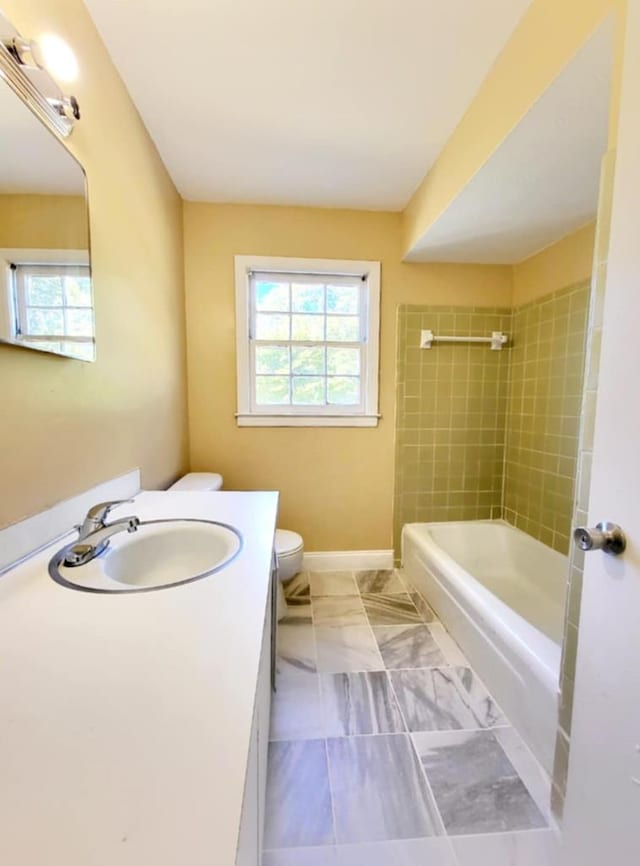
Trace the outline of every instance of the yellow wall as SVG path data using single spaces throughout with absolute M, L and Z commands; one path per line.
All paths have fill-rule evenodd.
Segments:
M 51 30 L 68 41 L 78 56 L 81 74 L 73 89 L 84 115 L 71 136 L 69 147 L 86 168 L 88 178 L 97 333 L 97 362 L 86 364 L 0 344 L 0 393 L 3 397 L 0 436 L 0 526 L 133 467 L 141 466 L 145 485 L 151 487 L 166 483 L 187 466 L 187 438 L 181 201 L 89 17 L 81 0 L 4 0 L 3 11 L 23 34 L 32 38 Z
M 616 25 L 613 84 L 610 114 L 610 145 L 615 143 L 619 105 L 619 86 L 624 40 L 626 0 L 534 0 L 484 81 L 476 97 L 433 166 L 414 194 L 404 213 L 403 224 L 403 252 L 407 252 L 446 209 L 554 80 L 607 15 L 614 12 Z
M 511 303 L 511 268 L 498 266 L 407 264 L 400 262 L 401 222 L 400 214 L 279 207 L 188 203 L 184 203 L 191 459 L 193 470 L 218 470 L 224 475 L 226 486 L 237 489 L 279 489 L 281 493 L 281 525 L 302 532 L 308 550 L 391 548 L 394 447 L 396 310 L 399 303 L 434 303 L 499 306 Z M 378 428 L 237 428 L 234 416 L 236 409 L 234 275 L 234 254 L 377 260 L 382 261 L 381 355 L 380 360 L 380 408 L 383 417 Z
M 4 194 L 0 196 L 0 248 L 41 249 L 89 249 L 87 208 L 83 196 Z
M 591 278 L 593 266 L 596 222 L 592 222 L 513 267 L 513 306 L 517 307 L 563 288 Z

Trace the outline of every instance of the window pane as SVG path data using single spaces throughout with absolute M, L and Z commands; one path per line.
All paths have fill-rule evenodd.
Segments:
M 359 327 L 359 317 L 343 316 L 337 317 L 327 316 L 327 341 L 334 341 L 358 342 L 360 338 Z
M 357 314 L 359 311 L 359 289 L 355 286 L 333 286 L 329 285 L 327 288 L 327 312 L 346 314 Z
M 360 401 L 360 382 L 359 378 L 353 377 L 336 377 L 327 379 L 327 402 L 331 404 L 348 405 L 357 405 Z
M 258 280 L 255 284 L 256 302 L 256 309 L 260 311 L 289 311 L 289 284 Z
M 67 334 L 70 336 L 93 336 L 93 318 L 91 309 L 69 309 L 66 314 L 67 316 Z
M 64 334 L 64 318 L 62 310 L 43 310 L 35 308 L 27 308 L 27 329 L 29 334 L 36 335 L 47 335 Z
M 324 339 L 324 316 L 306 315 L 292 315 L 292 340 L 311 341 L 320 341 Z
M 289 374 L 289 348 L 278 346 L 256 346 L 256 372 L 270 374 Z
M 32 276 L 27 278 L 27 303 L 36 306 L 61 306 L 63 303 L 63 298 L 62 279 L 58 276 Z
M 324 313 L 324 286 L 320 285 L 292 284 L 292 307 L 294 311 L 312 313 L 310 312 Z
M 72 306 L 84 306 L 88 307 L 92 306 L 91 287 L 91 281 L 89 277 L 67 277 L 64 282 L 65 294 L 65 304 Z
M 289 322 L 290 320 L 288 315 L 261 314 L 257 314 L 256 319 L 256 338 L 260 340 L 289 340 Z
M 356 348 L 343 348 L 327 347 L 327 373 L 330 375 L 360 375 L 360 350 Z
M 325 381 L 323 377 L 294 377 L 292 380 L 292 402 L 296 405 L 324 405 L 324 383 Z
M 322 375 L 325 371 L 324 366 L 325 362 L 324 357 L 324 347 L 292 347 L 292 372 L 297 373 L 318 374 Z
M 289 404 L 289 378 L 284 376 L 256 376 L 256 401 L 258 405 L 276 405 Z

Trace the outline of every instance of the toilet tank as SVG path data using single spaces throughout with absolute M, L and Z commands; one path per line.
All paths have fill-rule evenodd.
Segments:
M 168 491 L 186 492 L 207 491 L 212 491 L 221 490 L 223 483 L 223 478 L 220 474 L 207 472 L 196 472 L 192 473 L 188 473 L 168 488 Z

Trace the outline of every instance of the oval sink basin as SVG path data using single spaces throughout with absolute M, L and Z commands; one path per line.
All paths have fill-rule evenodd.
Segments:
M 204 578 L 221 570 L 235 558 L 242 546 L 241 536 L 233 527 L 213 521 L 180 519 L 142 522 L 134 533 L 121 533 L 112 537 L 108 546 L 99 556 L 84 565 L 70 567 L 63 564 L 67 547 L 63 548 L 51 559 L 48 572 L 55 581 L 66 587 L 91 592 L 113 593 L 140 592 L 176 586 Z

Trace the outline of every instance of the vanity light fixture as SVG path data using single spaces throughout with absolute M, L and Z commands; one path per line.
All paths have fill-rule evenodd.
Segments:
M 51 35 L 44 36 L 40 43 L 24 39 L 0 12 L 0 78 L 4 78 L 17 95 L 49 126 L 62 137 L 67 137 L 71 132 L 75 121 L 81 117 L 76 97 L 65 95 L 51 75 L 56 75 L 61 81 L 71 81 L 77 76 L 78 64 L 72 49 L 61 38 Z

